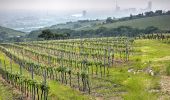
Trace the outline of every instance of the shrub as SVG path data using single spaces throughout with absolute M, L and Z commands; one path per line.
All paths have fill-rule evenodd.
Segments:
M 169 77 L 170 75 L 170 66 L 169 64 L 166 68 L 166 73 Z

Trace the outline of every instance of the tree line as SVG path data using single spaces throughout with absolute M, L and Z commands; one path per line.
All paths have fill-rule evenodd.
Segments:
M 56 39 L 65 39 L 71 36 L 70 35 L 69 33 L 58 34 L 60 33 L 53 33 L 51 30 L 47 29 L 45 30 L 43 30 L 41 34 L 37 36 L 40 38 L 44 38 L 45 40 Z
M 154 11 L 156 12 L 152 11 L 146 12 L 135 15 L 130 14 L 130 16 L 129 17 L 125 17 L 118 19 L 110 17 L 107 18 L 105 23 L 108 24 L 108 23 L 112 23 L 120 21 L 124 21 L 129 20 L 142 18 L 155 16 L 166 15 L 170 15 L 170 10 L 167 11 L 159 10 Z
M 79 31 L 68 29 L 57 29 L 58 33 L 52 32 L 52 30 L 47 29 L 42 31 L 42 33 L 37 37 L 42 38 L 46 39 L 44 40 L 60 39 L 77 38 L 83 38 L 98 37 L 102 37 L 119 36 L 123 36 L 134 37 L 138 36 L 142 34 L 149 34 L 156 33 L 160 33 L 164 32 L 165 33 L 169 33 L 169 31 L 160 30 L 159 28 L 152 26 L 146 27 L 145 29 L 141 29 L 135 28 L 128 26 L 120 26 L 116 28 L 111 28 L 101 27 L 95 30 L 91 29 L 89 30 L 79 30 Z

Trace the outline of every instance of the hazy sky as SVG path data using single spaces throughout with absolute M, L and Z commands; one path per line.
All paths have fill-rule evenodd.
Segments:
M 115 8 L 115 4 L 116 0 L 0 0 L 0 10 L 16 9 L 39 10 L 57 10 L 61 11 L 66 10 L 102 10 L 111 10 Z M 152 1 L 153 5 L 153 10 L 157 9 L 161 9 L 165 10 L 170 9 L 170 0 L 117 0 L 118 5 L 123 9 L 124 8 L 146 8 L 147 4 L 148 1 Z

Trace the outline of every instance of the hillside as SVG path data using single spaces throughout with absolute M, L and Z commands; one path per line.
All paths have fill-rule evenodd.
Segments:
M 31 33 L 27 35 L 28 38 L 35 39 L 37 38 L 40 33 L 41 35 L 41 31 L 46 29 L 50 29 L 53 33 L 62 33 L 64 32 L 60 32 L 62 31 L 60 30 L 65 31 L 69 33 L 71 32 L 68 32 L 70 30 L 68 29 L 73 30 L 77 30 L 75 31 L 80 30 L 86 28 L 95 27 L 96 25 L 100 25 L 105 21 L 103 20 L 79 20 L 81 21 L 72 22 L 68 22 L 54 25 L 47 27 L 42 28 L 38 30 L 33 30 L 35 31 L 29 32 Z M 63 29 L 65 30 L 62 30 Z
M 130 26 L 134 28 L 144 29 L 145 28 L 149 26 L 154 26 L 159 28 L 160 29 L 165 30 L 169 30 L 170 28 L 170 15 L 160 15 L 162 16 L 158 16 L 148 17 L 136 19 L 124 21 L 119 21 L 114 23 L 108 24 L 101 24 L 105 21 L 103 20 L 97 20 L 97 21 L 95 20 L 87 22 L 69 22 L 65 24 L 60 24 L 54 25 L 50 27 L 48 27 L 46 28 L 53 29 L 57 29 L 59 28 L 64 29 L 64 28 L 76 30 L 81 30 L 96 29 L 100 27 L 115 28 L 119 27 L 120 26 Z
M 24 36 L 26 34 L 24 32 L 18 31 L 8 28 L 7 28 L 0 26 L 0 34 L 5 33 L 3 32 L 7 33 L 7 36 L 10 37 Z
M 69 22 L 61 24 L 54 25 L 46 28 L 51 29 L 60 29 L 58 28 L 63 29 L 69 29 L 78 30 L 82 28 L 86 28 L 93 27 L 97 25 L 101 25 L 104 21 L 105 20 L 79 20 L 81 21 L 73 22 Z
M 141 33 L 144 31 L 140 31 L 136 32 L 136 29 L 133 30 L 135 31 L 130 30 L 122 31 L 125 29 L 119 30 L 121 29 L 115 29 L 113 28 L 117 28 L 120 26 L 129 26 L 133 28 L 141 29 L 144 29 L 150 27 L 148 26 L 152 26 L 156 27 L 161 30 L 165 31 L 169 31 L 170 29 L 170 15 L 160 15 L 162 16 L 157 16 L 141 18 L 129 20 L 124 21 L 120 21 L 108 24 L 104 23 L 106 21 L 102 20 L 82 21 L 72 22 L 68 22 L 65 24 L 59 24 L 37 30 L 31 32 L 28 36 L 28 38 L 36 39 L 41 32 L 41 31 L 45 29 L 49 29 L 54 33 L 69 33 L 72 37 L 79 36 L 80 36 L 80 33 L 84 35 L 81 35 L 85 37 L 92 36 L 97 36 L 95 35 L 101 36 L 101 34 L 103 34 L 102 36 L 107 36 L 106 34 L 114 35 L 115 33 L 117 34 L 122 33 L 120 34 L 125 34 L 129 33 L 132 35 Z M 109 29 L 111 30 L 104 29 L 100 30 L 99 28 L 101 27 L 105 27 Z
M 163 16 L 159 16 L 149 17 L 137 19 L 124 21 L 112 23 L 110 24 L 106 24 L 100 25 L 90 28 L 91 29 L 95 29 L 100 27 L 115 28 L 119 26 L 130 26 L 134 28 L 136 28 L 143 29 L 149 26 L 154 26 L 159 28 L 160 29 L 165 30 L 169 30 L 170 28 L 170 15 L 161 15 Z

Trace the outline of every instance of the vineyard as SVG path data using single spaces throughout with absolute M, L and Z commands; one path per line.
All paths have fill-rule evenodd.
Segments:
M 156 98 L 156 94 L 148 92 L 150 90 L 157 89 L 158 78 L 154 77 L 153 76 L 150 70 L 154 71 L 154 75 L 158 71 L 158 67 L 147 67 L 156 64 L 151 61 L 149 57 L 143 58 L 142 53 L 140 46 L 141 43 L 152 43 L 158 40 L 145 40 L 143 39 L 135 40 L 125 37 L 109 37 L 107 38 L 76 39 L 60 40 L 38 41 L 29 42 L 9 43 L 4 43 L 0 44 L 0 73 L 5 81 L 10 85 L 11 85 L 21 93 L 21 98 L 29 98 L 33 100 L 90 100 L 88 99 L 107 100 L 121 99 L 134 100 L 139 96 L 138 94 L 142 93 L 141 97 L 144 98 L 140 100 L 146 100 L 146 98 Z M 146 81 L 154 84 L 145 85 L 144 82 Z M 144 90 L 147 88 L 149 90 Z

